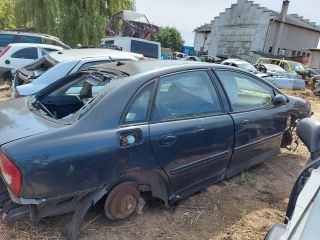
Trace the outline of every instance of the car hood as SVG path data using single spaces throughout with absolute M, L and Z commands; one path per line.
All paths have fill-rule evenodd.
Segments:
M 57 126 L 49 121 L 39 116 L 29 109 L 27 105 L 28 98 L 22 98 L 18 99 L 10 100 L 0 102 L 0 145 L 1 145 L 23 138 L 44 132 L 45 132 Z

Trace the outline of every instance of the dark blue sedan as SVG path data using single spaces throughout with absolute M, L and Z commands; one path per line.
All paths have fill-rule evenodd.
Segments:
M 67 230 L 70 238 L 75 237 L 85 214 L 89 208 L 101 199 L 105 199 L 105 212 L 108 217 L 115 220 L 128 217 L 138 208 L 142 208 L 144 203 L 141 193 L 146 192 L 168 204 L 188 196 L 213 183 L 232 176 L 277 154 L 281 146 L 285 147 L 292 142 L 291 131 L 297 120 L 310 116 L 310 103 L 303 99 L 287 96 L 267 82 L 245 71 L 235 68 L 213 64 L 176 61 L 147 61 L 143 62 L 114 63 L 100 66 L 68 76 L 49 86 L 34 96 L 0 103 L 0 165 L 2 181 L 0 178 L 0 215 L 6 223 L 11 224 L 20 219 L 35 221 L 48 216 L 74 212 L 74 217 Z

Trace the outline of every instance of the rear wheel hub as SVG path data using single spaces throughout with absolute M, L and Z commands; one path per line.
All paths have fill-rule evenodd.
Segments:
M 108 218 L 112 220 L 118 220 L 123 219 L 128 217 L 135 211 L 138 201 L 140 194 L 135 183 L 129 182 L 125 182 L 118 185 L 114 188 L 112 190 L 108 195 L 105 204 L 105 213 Z

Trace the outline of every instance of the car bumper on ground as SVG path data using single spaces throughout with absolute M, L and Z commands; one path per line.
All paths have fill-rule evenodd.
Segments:
M 265 238 L 265 240 L 284 240 L 286 235 L 286 225 L 284 224 L 277 224 L 273 226 L 271 230 L 270 230 Z

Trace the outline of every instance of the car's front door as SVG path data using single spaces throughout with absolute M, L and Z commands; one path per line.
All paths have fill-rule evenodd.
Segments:
M 222 110 L 218 95 L 211 78 L 206 70 L 197 70 L 167 75 L 160 78 L 158 87 L 154 102 L 152 121 L 150 125 L 150 136 L 152 148 L 157 159 L 169 177 L 172 185 L 171 193 L 175 193 L 173 197 L 179 198 L 189 194 L 198 189 L 204 186 L 204 182 L 212 182 L 220 180 L 223 176 L 230 160 L 233 144 L 234 125 L 231 117 Z
M 287 118 L 286 105 L 277 106 L 273 104 L 273 99 L 276 90 L 262 80 L 241 72 L 226 70 L 217 70 L 217 74 L 228 96 L 232 111 L 230 114 L 234 121 L 235 125 L 235 143 L 233 155 L 229 166 L 227 175 L 232 176 L 243 170 L 256 164 L 275 154 L 279 151 L 283 133 L 286 127 Z

